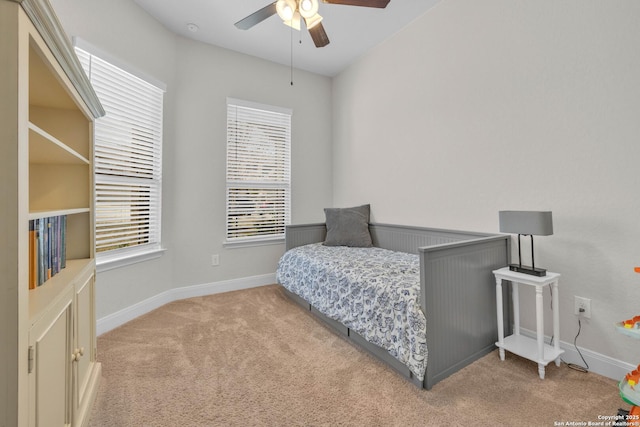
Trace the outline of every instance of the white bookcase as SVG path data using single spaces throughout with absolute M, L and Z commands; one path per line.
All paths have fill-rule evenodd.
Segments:
M 4 205 L 0 210 L 0 326 L 0 426 L 86 425 L 97 388 L 101 367 L 96 358 L 93 162 L 93 120 L 105 113 L 84 74 L 71 46 L 47 0 L 0 0 L 0 55 L 2 59 L 0 81 L 0 196 Z M 66 215 L 66 267 L 35 289 L 29 289 L 29 220 Z

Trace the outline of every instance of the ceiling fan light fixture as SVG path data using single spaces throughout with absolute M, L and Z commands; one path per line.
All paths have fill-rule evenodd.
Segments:
M 298 30 L 301 29 L 300 20 L 304 19 L 306 27 L 316 47 L 319 48 L 327 46 L 330 42 L 326 32 L 322 23 L 323 18 L 317 13 L 319 6 L 319 0 L 272 0 L 272 2 L 260 9 L 235 23 L 235 26 L 240 29 L 246 30 L 270 17 L 277 14 L 285 24 Z M 391 0 L 322 0 L 324 3 L 374 8 L 385 8 Z
M 308 30 L 314 27 L 320 23 L 323 19 L 323 17 L 317 13 L 312 16 L 308 18 L 305 18 L 305 24 Z
M 296 11 L 297 7 L 295 0 L 277 0 L 276 5 L 276 9 L 277 13 L 282 20 L 286 22 L 291 21 L 294 16 L 294 12 Z
M 303 18 L 308 19 L 312 17 L 317 14 L 319 6 L 318 0 L 299 0 L 299 11 Z
M 301 24 L 301 17 L 300 13 L 297 12 L 299 11 L 295 11 L 292 18 L 289 20 L 282 21 L 285 22 L 283 23 L 291 27 L 296 30 L 300 31 L 301 27 L 300 22 Z

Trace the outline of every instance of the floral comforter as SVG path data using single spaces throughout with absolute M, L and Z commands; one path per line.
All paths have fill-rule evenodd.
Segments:
M 407 366 L 416 377 L 422 380 L 425 374 L 427 358 L 425 317 L 420 307 L 419 259 L 417 255 L 377 248 L 359 248 L 339 246 L 327 246 L 317 243 L 294 248 L 286 252 L 280 260 L 277 271 L 277 281 L 287 289 L 303 298 L 325 315 L 340 322 L 374 344 L 385 349 L 394 357 Z

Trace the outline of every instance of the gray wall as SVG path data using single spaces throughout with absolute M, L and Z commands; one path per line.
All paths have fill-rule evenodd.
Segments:
M 640 313 L 640 277 L 632 268 L 640 264 L 640 207 L 638 161 L 640 157 L 640 57 L 638 53 L 640 2 L 629 0 L 597 1 L 445 0 L 396 35 L 370 52 L 333 80 L 334 205 L 340 206 L 371 202 L 373 221 L 494 232 L 498 232 L 498 210 L 553 210 L 555 235 L 536 238 L 536 264 L 562 274 L 560 281 L 561 340 L 571 343 L 579 327 L 573 312 L 573 295 L 592 298 L 593 319 L 583 323 L 579 346 L 637 365 L 638 343 L 615 332 L 613 323 Z M 521 292 L 522 326 L 535 330 L 533 292 Z M 545 316 L 550 319 L 549 294 L 545 291 Z
M 175 246 L 174 262 L 176 286 L 191 285 L 275 272 L 277 262 L 284 251 L 284 245 L 226 249 L 222 247 L 225 229 L 226 96 L 292 108 L 292 222 L 301 222 L 311 219 L 322 219 L 322 208 L 331 203 L 331 91 L 329 78 L 299 71 L 295 72 L 295 85 L 291 87 L 287 68 L 279 65 L 227 50 L 179 38 L 177 61 L 180 65 L 176 81 L 176 129 L 177 141 L 172 154 L 176 165 L 174 214 Z M 220 267 L 210 265 L 211 254 L 220 254 Z
M 171 33 L 130 0 L 52 0 L 52 4 L 69 35 L 79 37 L 142 72 L 166 83 L 164 120 L 162 241 L 167 250 L 161 258 L 99 273 L 97 279 L 97 317 L 102 318 L 171 289 L 274 273 L 277 261 L 284 250 L 284 244 L 238 249 L 223 248 L 225 221 L 225 180 L 226 96 L 293 109 L 292 135 L 292 219 L 295 223 L 322 220 L 322 208 L 331 204 L 331 83 L 329 78 L 296 70 L 294 87 L 289 84 L 290 71 L 287 67 L 185 39 Z M 211 267 L 211 254 L 220 254 L 220 267 Z

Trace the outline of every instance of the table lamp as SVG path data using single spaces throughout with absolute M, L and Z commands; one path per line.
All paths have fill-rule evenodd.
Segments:
M 536 276 L 546 276 L 546 269 L 535 268 L 533 236 L 538 235 L 544 236 L 553 234 L 552 211 L 499 211 L 499 222 L 500 232 L 518 234 L 518 264 L 509 264 L 509 270 Z M 522 265 L 521 246 L 521 235 L 529 235 L 531 240 L 531 267 Z

